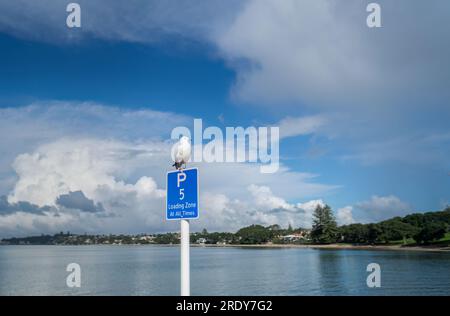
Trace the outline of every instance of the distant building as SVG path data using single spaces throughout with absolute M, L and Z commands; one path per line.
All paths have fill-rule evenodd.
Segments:
M 285 241 L 292 242 L 308 239 L 309 235 L 309 232 L 305 231 L 301 231 L 299 232 L 293 233 L 288 235 L 282 236 L 280 238 Z
M 140 236 L 139 239 L 141 241 L 153 242 L 155 238 L 155 236 L 147 235 L 143 235 L 145 236 Z

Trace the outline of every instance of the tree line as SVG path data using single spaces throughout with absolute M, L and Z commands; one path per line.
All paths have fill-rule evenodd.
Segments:
M 314 243 L 334 243 L 339 242 L 359 244 L 378 244 L 396 242 L 407 243 L 407 239 L 412 239 L 418 244 L 428 244 L 443 238 L 450 229 L 450 206 L 443 211 L 411 214 L 404 217 L 396 217 L 377 223 L 362 224 L 358 223 L 338 227 L 330 207 L 326 204 L 324 207 L 318 206 L 314 213 L 314 218 L 311 233 L 311 241 Z
M 318 205 L 313 214 L 313 221 L 311 229 L 289 227 L 285 230 L 278 225 L 263 226 L 259 225 L 252 225 L 239 229 L 236 233 L 226 232 L 208 232 L 205 228 L 200 232 L 195 232 L 190 235 L 191 243 L 218 244 L 238 244 L 247 245 L 272 243 L 276 244 L 291 243 L 323 244 L 338 243 L 365 244 L 382 244 L 397 243 L 410 244 L 414 242 L 418 244 L 428 244 L 439 241 L 445 236 L 449 237 L 446 242 L 450 244 L 450 207 L 438 212 L 416 213 L 401 217 L 396 217 L 377 223 L 362 224 L 358 223 L 348 225 L 338 226 L 332 211 L 328 205 L 322 206 Z M 53 236 L 46 235 L 17 238 L 3 239 L 0 243 L 9 244 L 78 245 L 83 244 L 177 244 L 181 241 L 179 233 L 168 233 L 148 235 L 144 234 L 136 235 L 76 235 L 62 232 Z M 286 239 L 287 236 L 302 236 L 294 240 Z
M 283 236 L 309 231 L 305 238 L 297 239 L 294 243 L 321 244 L 341 243 L 362 244 L 373 244 L 405 243 L 428 244 L 437 241 L 446 236 L 446 232 L 450 232 L 450 206 L 443 211 L 411 214 L 404 217 L 396 217 L 377 223 L 362 224 L 358 223 L 348 225 L 338 226 L 331 208 L 327 205 L 319 206 L 314 210 L 312 228 L 308 230 L 301 228 L 294 229 L 289 225 L 288 229 L 283 229 L 278 225 L 265 226 L 259 225 L 252 225 L 242 228 L 235 233 L 208 233 L 205 228 L 202 232 L 191 234 L 191 242 L 195 243 L 201 241 L 207 244 L 224 243 L 229 244 L 264 244 L 270 242 L 278 244 L 283 243 L 292 243 L 292 241 L 286 240 Z M 176 242 L 173 238 L 171 242 Z

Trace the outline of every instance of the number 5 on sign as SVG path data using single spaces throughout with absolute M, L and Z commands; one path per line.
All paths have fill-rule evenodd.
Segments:
M 186 179 L 186 173 L 182 172 L 178 172 L 177 175 L 177 186 L 179 189 L 180 200 L 183 200 L 185 195 L 184 194 L 184 188 L 180 188 L 180 183 L 185 181 Z
M 170 220 L 185 219 L 193 219 L 198 218 L 199 214 L 198 196 L 199 192 L 198 187 L 198 169 L 196 168 L 172 171 L 167 173 L 167 184 L 166 207 L 166 219 Z

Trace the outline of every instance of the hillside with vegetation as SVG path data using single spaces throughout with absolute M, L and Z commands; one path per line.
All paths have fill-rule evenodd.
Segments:
M 439 212 L 416 213 L 408 215 L 404 217 L 397 217 L 377 223 L 365 224 L 353 224 L 339 227 L 338 241 L 342 242 L 364 244 L 392 244 L 394 243 L 408 245 L 423 245 L 440 243 L 445 245 L 450 243 L 450 206 L 444 210 Z

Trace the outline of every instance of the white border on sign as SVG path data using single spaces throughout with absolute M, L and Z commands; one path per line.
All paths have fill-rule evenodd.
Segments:
M 167 205 L 168 207 L 168 175 L 172 173 L 177 173 L 181 171 L 177 170 L 169 171 L 166 174 L 166 191 L 165 208 L 166 220 L 170 221 L 181 220 L 186 219 L 184 220 L 194 219 L 198 219 L 199 217 L 200 210 L 199 195 L 199 172 L 197 167 L 193 167 L 195 168 L 183 169 L 184 171 L 191 170 L 197 170 L 197 174 L 196 172 L 197 178 L 197 216 L 195 217 L 181 218 L 168 218 Z

